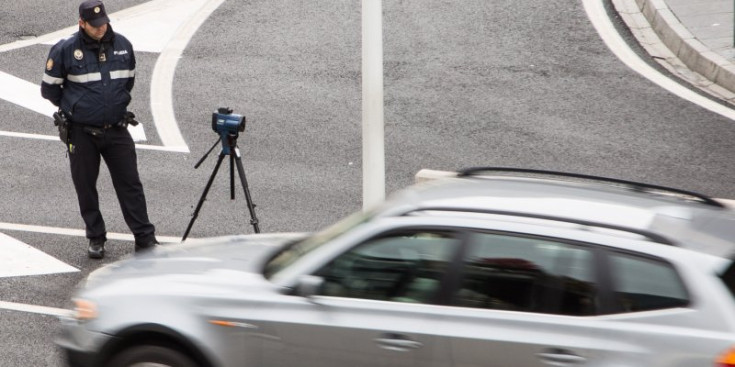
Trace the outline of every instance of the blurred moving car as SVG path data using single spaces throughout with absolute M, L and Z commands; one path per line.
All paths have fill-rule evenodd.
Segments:
M 735 212 L 713 199 L 693 192 L 621 180 L 556 172 L 502 168 L 479 168 L 460 171 L 457 178 L 438 180 L 407 189 L 370 212 L 357 213 L 316 234 L 257 234 L 211 239 L 160 248 L 149 255 L 123 260 L 93 272 L 74 297 L 74 317 L 63 318 L 63 331 L 58 341 L 71 366 L 133 367 L 138 366 L 206 367 L 263 366 L 427 366 L 498 367 L 565 366 L 632 367 L 735 366 L 735 268 L 732 257 L 735 241 Z

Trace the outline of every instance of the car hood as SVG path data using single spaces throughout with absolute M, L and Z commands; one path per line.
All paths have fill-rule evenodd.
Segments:
M 304 238 L 307 234 L 301 233 L 280 233 L 276 234 L 257 234 L 221 237 L 193 240 L 178 244 L 163 245 L 148 253 L 136 256 L 110 264 L 91 273 L 84 284 L 85 288 L 94 287 L 95 284 L 106 283 L 112 280 L 168 275 L 201 274 L 218 270 L 243 272 L 248 273 L 260 272 L 266 259 L 280 248 L 288 243 Z

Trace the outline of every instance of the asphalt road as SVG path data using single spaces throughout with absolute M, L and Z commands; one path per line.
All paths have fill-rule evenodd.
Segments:
M 723 198 L 735 198 L 735 162 L 732 158 L 733 122 L 666 92 L 622 64 L 599 38 L 579 1 L 557 0 L 384 0 L 384 39 L 386 182 L 388 194 L 410 184 L 420 169 L 452 170 L 472 166 L 508 166 L 569 171 L 615 177 L 684 188 Z M 190 153 L 138 150 L 138 158 L 151 216 L 160 236 L 181 236 L 215 164 L 213 155 L 197 170 L 193 166 L 219 137 L 211 130 L 210 115 L 220 105 L 247 116 L 248 127 L 238 140 L 262 232 L 313 231 L 361 208 L 361 178 L 360 1 L 229 0 L 224 2 L 198 30 L 179 61 L 173 85 L 174 113 Z M 0 222 L 74 229 L 82 229 L 63 146 L 56 141 L 0 136 Z M 86 259 L 84 238 L 38 232 L 2 231 L 79 269 L 79 273 L 0 278 L 0 301 L 64 308 L 75 284 L 93 269 L 130 253 L 134 244 L 120 240 L 109 241 L 107 258 L 103 262 Z M 0 309 L 0 367 L 62 365 L 53 340 L 58 325 L 52 316 Z M 0 11 L 0 45 L 66 28 L 76 22 L 76 3 L 45 0 L 28 0 L 5 5 Z M 238 188 L 236 201 L 229 200 L 228 171 L 223 165 L 190 236 L 200 237 L 253 232 L 242 192 Z M 49 46 L 38 45 L 0 53 L 0 70 L 31 82 L 40 82 Z M 145 124 L 150 145 L 162 143 L 151 122 L 150 81 L 159 54 L 140 52 L 133 109 Z M 0 131 L 53 135 L 52 119 L 0 99 Z M 105 167 L 99 182 L 103 212 L 110 232 L 128 233 Z M 107 0 L 109 13 L 146 2 L 142 0 Z

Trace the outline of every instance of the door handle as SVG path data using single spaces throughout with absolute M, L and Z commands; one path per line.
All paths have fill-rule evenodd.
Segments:
M 575 354 L 570 351 L 566 350 L 558 349 L 547 350 L 547 351 L 543 353 L 538 353 L 537 355 L 542 361 L 544 363 L 550 366 L 559 367 L 565 367 L 584 363 L 587 359 L 584 357 Z
M 388 350 L 395 351 L 404 352 L 421 348 L 423 345 L 423 343 L 411 340 L 404 336 L 395 334 L 385 335 L 383 337 L 374 339 L 375 342 L 382 348 Z

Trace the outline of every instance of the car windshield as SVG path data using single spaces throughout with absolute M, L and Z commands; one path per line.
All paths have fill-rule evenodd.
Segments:
M 342 234 L 368 221 L 378 212 L 374 210 L 365 212 L 361 211 L 355 213 L 347 217 L 319 232 L 300 241 L 295 242 L 285 247 L 266 263 L 264 271 L 264 276 L 269 279 L 276 273 L 286 268 L 302 257 Z

